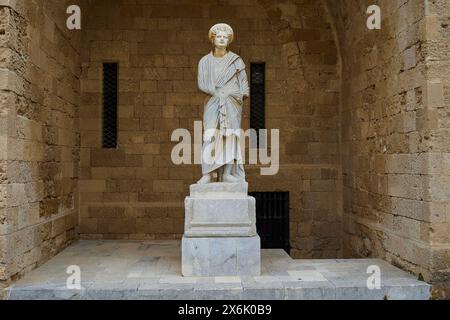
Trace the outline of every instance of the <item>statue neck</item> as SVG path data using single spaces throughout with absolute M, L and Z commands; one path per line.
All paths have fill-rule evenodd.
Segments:
M 220 58 L 225 56 L 228 52 L 226 48 L 216 48 L 218 47 L 215 48 L 213 53 L 214 57 Z

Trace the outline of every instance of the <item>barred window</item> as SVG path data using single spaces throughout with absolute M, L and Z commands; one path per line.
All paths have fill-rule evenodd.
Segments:
M 102 140 L 103 148 L 117 148 L 117 140 L 118 136 L 117 131 L 118 124 L 117 126 L 118 84 L 118 63 L 104 63 L 103 66 L 103 133 Z
M 258 144 L 260 147 L 264 147 L 266 141 L 260 141 L 259 130 L 261 129 L 265 129 L 265 63 L 251 63 L 251 85 L 250 104 L 250 127 L 258 132 Z

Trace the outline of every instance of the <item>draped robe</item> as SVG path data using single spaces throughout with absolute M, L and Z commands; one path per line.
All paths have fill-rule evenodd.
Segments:
M 204 128 L 203 144 L 202 169 L 203 174 L 209 174 L 227 164 L 233 164 L 233 170 L 232 174 L 245 180 L 245 175 L 243 161 L 241 139 L 241 125 L 243 102 L 244 96 L 249 96 L 249 87 L 244 62 L 239 56 L 232 52 L 228 52 L 223 58 L 217 58 L 211 53 L 202 58 L 199 63 L 198 72 L 198 85 L 201 91 L 209 95 L 205 102 L 203 122 Z

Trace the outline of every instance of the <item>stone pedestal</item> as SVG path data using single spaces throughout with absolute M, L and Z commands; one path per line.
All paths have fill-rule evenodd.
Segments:
M 192 185 L 190 189 L 190 196 L 185 199 L 185 231 L 182 243 L 182 272 L 184 276 L 241 276 L 246 275 L 255 276 L 260 275 L 260 239 L 256 231 L 256 219 L 255 198 L 248 196 L 248 183 L 212 183 L 204 185 Z

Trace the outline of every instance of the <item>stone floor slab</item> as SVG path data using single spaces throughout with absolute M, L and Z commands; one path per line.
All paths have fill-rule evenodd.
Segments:
M 33 271 L 7 289 L 10 300 L 108 300 L 112 299 L 161 300 L 177 299 L 190 300 L 240 300 L 290 300 L 379 299 L 401 299 L 424 300 L 430 298 L 430 286 L 411 275 L 380 259 L 320 260 L 293 260 L 282 250 L 261 250 L 261 276 L 223 277 L 181 277 L 181 247 L 179 241 L 108 241 L 84 240 L 74 244 L 39 268 Z M 67 267 L 77 265 L 81 268 L 81 290 L 67 290 Z M 374 265 L 379 266 L 381 274 L 381 288 L 372 290 L 367 288 L 367 268 Z

